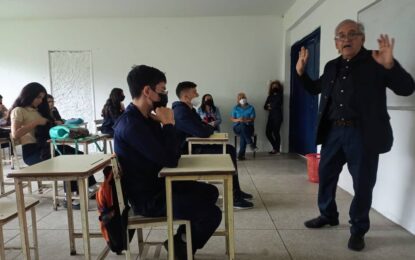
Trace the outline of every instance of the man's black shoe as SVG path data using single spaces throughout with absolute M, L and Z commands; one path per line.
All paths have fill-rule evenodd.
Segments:
M 303 224 L 308 228 L 320 228 L 326 225 L 335 226 L 339 225 L 339 223 L 338 219 L 333 220 L 329 220 L 321 216 L 318 217 L 307 221 Z
M 177 235 L 175 235 L 174 238 L 174 249 L 175 259 L 178 260 L 187 260 L 187 246 L 185 242 Z M 168 252 L 168 240 L 166 240 L 163 244 L 163 245 Z
M 248 193 L 246 193 L 241 190 L 239 193 L 239 196 L 244 199 L 251 200 L 253 199 L 253 195 L 252 195 Z
M 234 198 L 234 203 L 233 207 L 236 209 L 250 209 L 254 207 L 254 204 L 251 202 L 247 201 L 244 199 L 240 197 L 238 198 Z
M 354 234 L 352 234 L 349 239 L 348 244 L 348 248 L 354 251 L 360 251 L 365 247 L 364 236 L 352 235 Z

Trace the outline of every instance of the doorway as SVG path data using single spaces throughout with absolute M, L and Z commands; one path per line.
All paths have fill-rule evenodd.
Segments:
M 289 152 L 296 153 L 304 155 L 310 153 L 315 153 L 317 149 L 315 141 L 318 106 L 318 96 L 314 96 L 308 93 L 301 85 L 296 75 L 296 69 L 295 69 L 298 58 L 298 54 L 302 46 L 308 49 L 309 55 L 309 59 L 306 68 L 306 73 L 313 79 L 318 79 L 319 75 L 320 57 L 320 27 L 296 43 L 291 48 L 291 83 L 290 88 L 291 92 L 290 97 L 290 111 L 289 134 Z

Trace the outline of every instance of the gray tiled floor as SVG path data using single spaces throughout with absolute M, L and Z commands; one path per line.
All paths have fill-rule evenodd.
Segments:
M 309 230 L 303 227 L 303 223 L 306 219 L 317 216 L 316 197 L 318 185 L 307 181 L 305 162 L 297 156 L 291 155 L 269 156 L 265 154 L 259 153 L 254 161 L 248 154 L 248 160 L 238 163 L 241 184 L 244 190 L 255 195 L 255 209 L 235 212 L 235 229 L 236 258 L 250 260 L 287 259 L 403 259 L 415 259 L 415 237 L 374 210 L 371 213 L 372 228 L 366 237 L 366 247 L 364 251 L 358 253 L 348 250 L 346 246 L 349 235 L 348 213 L 351 197 L 348 193 L 339 189 L 337 194 L 341 225 L 335 228 L 326 228 L 319 230 Z M 51 199 L 45 197 L 37 208 L 40 251 L 40 259 L 83 259 L 82 240 L 76 241 L 78 255 L 70 257 L 68 246 L 68 235 L 66 229 L 66 212 L 61 208 L 57 211 L 53 211 L 51 205 Z M 224 239 L 220 237 L 212 237 L 205 247 L 197 253 L 195 259 L 226 259 L 224 244 Z M 17 220 L 5 225 L 5 234 L 6 246 L 16 246 L 20 243 Z M 144 235 L 148 241 L 165 241 L 167 231 L 163 228 L 149 230 L 145 230 Z M 166 259 L 166 252 L 163 248 L 155 247 L 148 248 L 148 259 Z M 92 254 L 96 256 L 104 246 L 104 241 L 100 239 L 91 239 Z M 91 229 L 98 229 L 97 212 L 93 209 L 89 212 Z M 5 259 L 22 259 L 20 251 L 8 251 Z M 126 259 L 120 256 L 110 253 L 107 259 Z M 80 229 L 79 212 L 76 212 L 76 219 L 75 228 Z M 137 244 L 135 240 L 131 243 L 133 252 L 137 252 Z M 91 208 L 95 208 L 95 204 L 91 201 Z

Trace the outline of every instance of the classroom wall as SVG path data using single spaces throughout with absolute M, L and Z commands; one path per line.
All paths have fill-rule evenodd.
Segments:
M 392 119 L 391 121 L 394 132 L 395 141 L 391 152 L 380 156 L 377 184 L 374 191 L 373 208 L 415 235 L 415 205 L 412 201 L 415 197 L 415 175 L 414 170 L 415 148 L 415 138 L 413 133 L 415 128 L 414 111 L 407 111 L 389 110 Z M 289 56 L 290 46 L 319 27 L 321 27 L 320 73 L 322 72 L 325 64 L 338 55 L 334 45 L 334 29 L 339 22 L 346 18 L 357 19 L 359 11 L 377 1 L 374 0 L 351 0 L 347 1 L 337 0 L 297 0 L 284 17 L 284 73 L 287 87 L 289 86 L 290 64 Z M 352 180 L 345 166 L 339 181 L 339 186 L 353 194 Z M 341 211 L 349 211 L 342 207 Z M 290 97 L 287 97 L 286 105 Z
M 125 77 L 133 64 L 147 64 L 158 68 L 165 72 L 167 77 L 170 102 L 177 99 L 175 95 L 175 88 L 180 81 L 189 80 L 197 83 L 200 95 L 208 92 L 213 94 L 216 104 L 221 108 L 223 119 L 222 131 L 232 132 L 229 116 L 232 107 L 236 102 L 236 94 L 241 91 L 246 92 L 249 102 L 255 106 L 257 111 L 256 127 L 259 138 L 259 145 L 262 150 L 270 149 L 265 133 L 266 114 L 262 107 L 266 97 L 268 80 L 282 78 L 282 18 L 271 16 L 249 16 L 243 17 L 154 18 L 110 19 L 66 19 L 44 20 L 2 20 L 0 24 L 0 34 L 3 38 L 0 42 L 0 92 L 4 97 L 4 103 L 9 106 L 17 96 L 22 86 L 31 81 L 38 81 L 50 89 L 48 50 L 92 50 L 92 65 L 95 94 L 96 117 L 99 117 L 101 109 L 112 87 L 121 87 L 128 93 L 128 88 Z M 127 93 L 126 104 L 130 101 Z

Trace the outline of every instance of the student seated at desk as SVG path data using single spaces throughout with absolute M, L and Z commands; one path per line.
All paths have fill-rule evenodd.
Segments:
M 46 141 L 49 139 L 49 129 L 54 125 L 54 121 L 51 115 L 47 101 L 46 95 L 47 95 L 46 89 L 39 83 L 31 82 L 24 87 L 12 106 L 9 119 L 11 124 L 11 134 L 18 144 L 22 144 L 23 161 L 29 166 L 51 158 L 50 144 Z M 66 145 L 59 145 L 58 147 L 63 154 L 75 154 L 76 152 L 74 148 Z M 90 187 L 96 184 L 95 178 L 92 176 L 88 178 Z M 77 191 L 78 189 L 76 182 L 72 180 L 71 185 L 72 191 Z M 79 209 L 79 203 L 75 201 L 73 204 L 74 209 Z M 82 154 L 82 152 L 77 153 Z
M 58 110 L 54 105 L 54 98 L 52 95 L 48 94 L 47 95 L 47 101 L 49 106 L 51 118 L 55 121 L 54 122 L 55 125 L 59 125 L 64 124 L 64 121 L 61 116 Z
M 214 130 L 219 132 L 220 130 L 220 125 L 222 121 L 220 112 L 219 107 L 215 106 L 212 95 L 208 94 L 204 94 L 202 98 L 202 102 L 201 106 L 197 109 L 197 112 L 201 118 L 203 122 L 204 122 L 214 127 Z
M 203 138 L 208 137 L 213 134 L 214 128 L 210 125 L 202 121 L 194 107 L 198 105 L 198 99 L 197 86 L 195 83 L 186 81 L 179 83 L 176 89 L 176 93 L 180 101 L 173 102 L 173 110 L 176 123 L 176 127 L 182 153 L 187 153 L 188 146 L 186 140 L 187 137 L 199 137 Z M 238 174 L 236 173 L 233 177 L 234 201 L 234 207 L 240 209 L 248 209 L 253 207 L 253 203 L 245 200 L 248 199 L 253 199 L 252 195 L 242 191 L 239 184 Z M 194 153 L 207 154 L 215 154 L 222 153 L 223 146 L 219 145 L 195 145 Z M 228 144 L 226 147 L 226 153 L 231 155 L 231 157 L 236 170 L 237 169 L 236 156 L 236 152 L 233 146 Z
M 115 122 L 118 118 L 124 111 L 125 110 L 124 106 L 122 102 L 125 98 L 125 96 L 122 89 L 118 88 L 113 88 L 108 99 L 107 100 L 102 110 L 101 116 L 103 117 L 103 122 L 101 128 L 101 132 L 108 135 L 113 136 L 114 132 L 113 127 Z
M 162 106 L 167 105 L 166 84 L 166 77 L 162 72 L 155 68 L 144 65 L 134 67 L 129 73 L 127 79 L 133 101 L 127 108 L 114 125 L 114 140 L 115 150 L 124 173 L 122 181 L 126 190 L 127 197 L 135 214 L 151 217 L 166 216 L 166 203 L 165 182 L 164 178 L 159 178 L 158 174 L 163 167 L 176 167 L 180 156 L 174 123 L 173 110 Z M 193 253 L 202 248 L 213 234 L 221 222 L 221 210 L 215 205 L 219 194 L 215 186 L 201 182 L 192 181 L 174 182 L 172 186 L 173 208 L 173 218 L 190 220 L 191 224 Z M 174 238 L 174 250 L 176 259 L 187 259 L 186 242 L 185 226 L 180 226 Z

